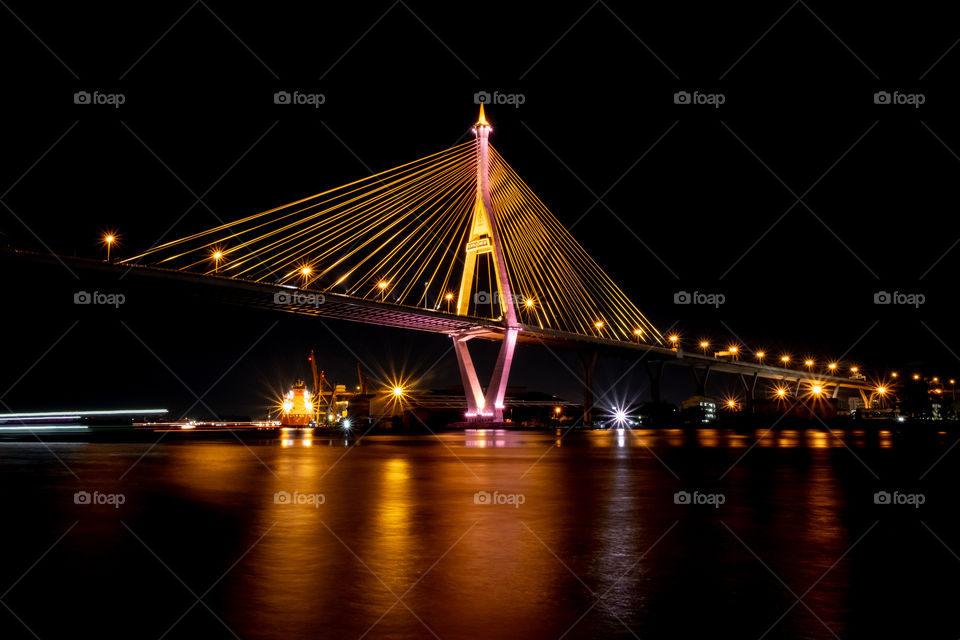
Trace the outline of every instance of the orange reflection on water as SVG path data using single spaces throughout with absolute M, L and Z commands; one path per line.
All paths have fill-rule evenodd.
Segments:
M 720 443 L 719 430 L 715 429 L 700 429 L 697 433 L 697 442 L 699 446 L 706 447 L 717 447 Z

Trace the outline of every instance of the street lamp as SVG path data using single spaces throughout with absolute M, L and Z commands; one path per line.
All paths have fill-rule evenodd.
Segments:
M 378 286 L 381 292 L 381 302 L 385 302 L 385 291 L 388 285 L 389 284 L 385 281 L 380 281 L 382 282 L 379 282 L 377 286 Z
M 887 388 L 881 385 L 876 388 L 876 393 L 880 400 L 881 408 L 883 408 L 883 401 L 887 392 Z
M 104 235 L 102 242 L 106 246 L 107 254 L 107 262 L 110 262 L 111 258 L 111 251 L 112 245 L 117 239 L 115 233 L 108 233 Z
M 739 349 L 737 345 L 732 345 L 728 347 L 728 351 L 732 356 L 732 360 L 736 360 L 738 355 Z
M 604 324 L 602 320 L 597 320 L 594 325 L 598 332 L 602 330 L 604 326 Z
M 642 338 L 643 333 L 641 329 L 637 328 L 638 329 L 635 329 L 633 333 L 637 338 L 637 344 L 639 345 Z
M 704 354 L 705 355 L 706 355 L 710 345 L 709 346 L 709 341 L 700 341 L 699 345 L 702 350 L 703 350 Z
M 780 359 L 784 366 L 788 366 L 789 363 L 791 359 L 792 358 L 788 355 L 782 355 Z
M 759 351 L 755 353 L 755 356 L 758 360 L 761 365 L 763 360 L 763 359 L 766 355 L 764 351 Z
M 447 313 L 450 313 L 450 304 L 453 298 L 454 297 L 452 293 L 447 293 L 444 297 L 446 301 L 447 305 Z
M 810 359 L 805 359 L 804 364 L 808 369 L 809 372 L 812 368 L 814 364 L 814 360 Z
M 300 271 L 302 276 L 304 280 L 304 284 L 307 284 L 309 277 L 312 272 L 312 268 L 309 266 L 303 266 Z
M 679 336 L 675 334 L 668 336 L 668 339 L 670 342 L 673 349 L 677 349 L 678 348 Z
M 214 261 L 215 265 L 215 273 L 218 273 L 219 268 L 219 264 L 223 257 L 223 252 L 220 250 L 214 250 L 211 256 Z

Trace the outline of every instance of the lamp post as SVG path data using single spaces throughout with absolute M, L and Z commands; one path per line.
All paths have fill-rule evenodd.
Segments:
M 113 233 L 109 233 L 104 236 L 103 241 L 106 247 L 107 253 L 107 262 L 109 263 L 111 259 L 111 252 L 112 244 L 116 241 L 116 237 Z

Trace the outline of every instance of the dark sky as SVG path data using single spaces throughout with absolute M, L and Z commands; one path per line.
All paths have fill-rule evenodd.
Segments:
M 62 8 L 12 0 L 0 13 L 0 53 L 5 61 L 0 226 L 4 245 L 94 258 L 101 229 L 118 228 L 124 255 L 286 202 L 450 147 L 476 118 L 475 92 L 523 94 L 523 105 L 490 107 L 494 145 L 565 225 L 602 266 L 661 331 L 675 324 L 686 339 L 742 340 L 747 347 L 856 362 L 874 375 L 895 368 L 943 376 L 960 375 L 960 341 L 953 332 L 960 231 L 956 202 L 960 168 L 956 81 L 960 63 L 959 34 L 948 7 L 768 3 L 758 10 L 682 3 L 269 3 L 67 4 Z M 457 382 L 447 338 L 210 305 L 190 299 L 137 300 L 119 311 L 79 309 L 70 298 L 81 285 L 63 268 L 4 267 L 1 399 L 12 409 L 157 405 L 185 412 L 199 394 L 217 414 L 256 413 L 270 394 L 305 370 L 305 353 L 313 347 L 333 379 L 354 383 L 356 356 L 378 371 L 417 378 L 430 387 Z M 523 346 L 512 382 L 580 400 L 575 355 Z M 633 367 L 605 400 L 631 401 L 647 394 L 642 367 Z M 719 308 L 673 304 L 676 291 L 722 293 L 727 301 Z M 601 360 L 598 380 L 601 394 L 635 362 L 629 358 Z M 280 90 L 324 94 L 320 108 L 272 103 Z M 878 291 L 925 295 L 921 307 L 873 304 Z M 122 106 L 73 104 L 77 91 L 123 94 Z M 674 104 L 677 91 L 723 94 L 723 105 Z M 874 104 L 878 92 L 922 95 L 923 105 Z M 676 401 L 691 391 L 678 371 L 667 392 Z

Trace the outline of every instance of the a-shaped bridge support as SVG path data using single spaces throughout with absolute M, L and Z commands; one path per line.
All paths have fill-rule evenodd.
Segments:
M 467 344 L 473 335 L 452 335 L 457 359 L 467 401 L 466 419 L 475 422 L 502 422 L 505 395 L 519 328 L 507 328 L 492 377 L 485 394 L 482 389 Z
M 480 255 L 491 253 L 501 319 L 504 327 L 504 338 L 492 377 L 484 394 L 466 343 L 474 336 L 468 334 L 452 335 L 467 402 L 466 419 L 473 422 L 503 422 L 504 399 L 519 328 L 504 252 L 501 245 L 489 189 L 489 152 L 488 141 L 490 129 L 481 104 L 479 119 L 473 128 L 478 141 L 476 195 L 469 233 L 465 248 L 464 265 L 457 303 L 457 315 L 468 315 L 477 260 Z

